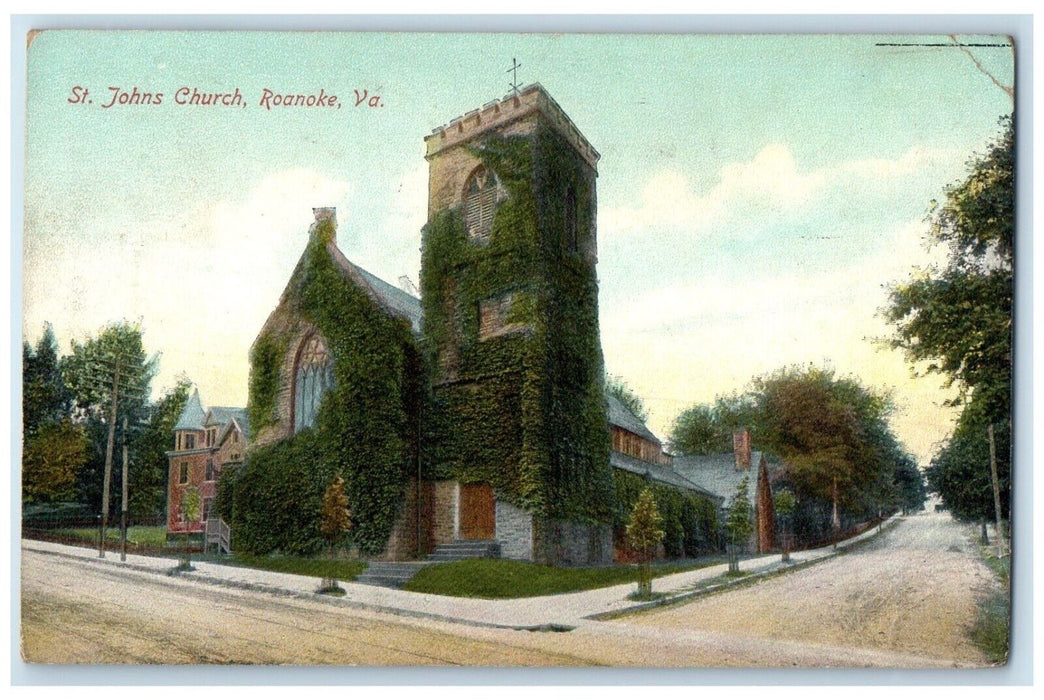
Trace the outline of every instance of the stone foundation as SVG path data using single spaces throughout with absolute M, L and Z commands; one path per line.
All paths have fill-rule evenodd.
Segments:
M 611 529 L 608 525 L 579 523 L 580 522 L 548 519 L 534 519 L 534 563 L 547 565 L 586 566 L 609 565 L 613 560 L 613 547 Z
M 533 518 L 531 514 L 509 503 L 497 500 L 496 505 L 496 539 L 501 546 L 501 554 L 503 558 L 533 561 Z

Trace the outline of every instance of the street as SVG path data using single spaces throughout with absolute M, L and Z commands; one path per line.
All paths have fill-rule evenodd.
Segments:
M 963 530 L 944 512 L 907 517 L 893 529 L 846 554 L 799 571 L 677 605 L 607 621 L 586 621 L 568 634 L 487 628 L 388 614 L 303 599 L 223 587 L 110 567 L 22 549 L 22 652 L 26 661 L 62 663 L 238 663 L 261 664 L 555 666 L 590 665 L 648 666 L 889 667 L 913 668 L 986 665 L 984 657 L 968 640 L 964 631 L 974 618 L 977 597 L 995 582 Z

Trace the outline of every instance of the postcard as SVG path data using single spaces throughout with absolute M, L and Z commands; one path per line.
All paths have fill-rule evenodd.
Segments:
M 35 30 L 28 36 L 22 276 L 21 656 L 29 664 L 261 664 L 305 666 L 567 666 L 947 669 L 1004 666 L 1009 652 L 1011 533 L 1015 40 L 1005 35 L 439 33 L 432 32 Z

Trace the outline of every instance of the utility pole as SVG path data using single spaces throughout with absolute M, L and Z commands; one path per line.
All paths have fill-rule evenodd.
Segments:
M 128 509 L 128 447 L 127 443 L 128 431 L 128 419 L 124 415 L 123 425 L 122 469 L 121 519 L 121 561 L 126 561 L 127 545 Z
M 105 558 L 105 541 L 108 522 L 110 488 L 111 484 L 111 475 L 117 413 L 119 385 L 121 365 L 117 359 L 113 379 L 113 384 L 109 420 L 109 430 L 108 434 L 102 498 L 102 524 L 101 539 L 99 551 L 99 558 Z
M 997 536 L 998 556 L 1003 556 L 1005 552 L 1005 548 L 1004 537 L 1002 529 L 1002 521 L 1001 506 L 999 482 L 996 457 L 996 451 L 994 433 L 994 427 L 991 422 L 988 426 L 988 434 L 989 442 L 991 475 L 993 491 Z

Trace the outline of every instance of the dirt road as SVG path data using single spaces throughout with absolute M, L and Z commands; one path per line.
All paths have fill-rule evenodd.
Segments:
M 677 607 L 625 618 L 628 625 L 657 630 L 698 630 L 741 639 L 798 642 L 901 653 L 971 665 L 987 665 L 985 657 L 969 642 L 966 631 L 976 617 L 976 597 L 997 583 L 991 573 L 978 558 L 965 530 L 946 513 L 926 513 L 906 518 L 902 523 L 852 552 L 804 570 Z M 770 656 L 763 661 L 769 665 L 786 660 Z
M 966 639 L 962 628 L 974 618 L 976 590 L 992 584 L 991 574 L 976 558 L 961 529 L 945 515 L 912 516 L 881 539 L 839 558 L 751 586 L 696 600 L 691 603 L 608 622 L 591 621 L 568 633 L 543 633 L 484 628 L 396 616 L 263 593 L 224 588 L 151 574 L 124 572 L 22 549 L 22 650 L 27 661 L 67 663 L 239 663 L 262 664 L 557 666 L 581 665 L 668 666 L 938 667 L 985 664 L 985 660 Z

